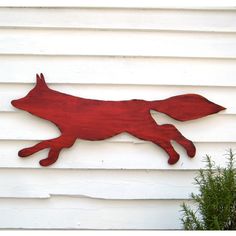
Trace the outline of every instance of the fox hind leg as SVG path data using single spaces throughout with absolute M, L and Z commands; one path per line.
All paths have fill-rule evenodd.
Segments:
M 169 124 L 165 124 L 165 125 L 158 126 L 162 129 L 168 130 L 169 136 L 170 139 L 175 141 L 183 147 L 184 147 L 186 151 L 188 156 L 190 157 L 194 157 L 196 153 L 196 149 L 193 143 L 182 135 L 177 129 L 174 125 Z
M 135 136 L 146 141 L 150 141 L 155 144 L 162 148 L 168 155 L 169 156 L 168 163 L 170 164 L 174 164 L 178 161 L 180 157 L 178 153 L 175 150 L 172 145 L 170 141 L 165 138 L 160 137 L 154 134 L 152 135 L 148 134 L 148 135 L 141 133 L 133 132 L 135 133 L 131 133 Z M 153 133 L 153 130 L 152 131 Z
M 164 150 L 165 150 L 169 157 L 168 162 L 169 164 L 173 164 L 177 163 L 180 157 L 180 156 L 175 150 L 170 142 L 171 141 L 165 140 L 149 140 L 151 141 L 155 144 L 159 146 Z
M 184 137 L 173 125 L 159 125 L 155 123 L 156 122 L 150 119 L 148 123 L 145 125 L 141 125 L 145 128 L 141 129 L 139 127 L 141 126 L 134 128 L 129 132 L 132 134 L 136 137 L 147 141 L 150 141 L 159 146 L 164 150 L 165 150 L 169 157 L 168 163 L 171 164 L 175 164 L 179 159 L 179 154 L 176 152 L 171 143 L 171 139 L 175 141 L 185 148 L 186 152 L 187 152 L 188 156 L 193 157 L 195 154 L 196 149 L 192 142 Z
M 179 155 L 175 150 L 171 144 L 170 140 L 167 139 L 164 133 L 161 134 L 157 126 L 154 124 L 153 126 L 147 125 L 149 126 L 145 126 L 142 130 L 140 129 L 132 129 L 129 133 L 138 138 L 146 141 L 150 141 L 160 147 L 167 153 L 169 157 L 168 162 L 170 164 L 175 164 L 179 159 Z

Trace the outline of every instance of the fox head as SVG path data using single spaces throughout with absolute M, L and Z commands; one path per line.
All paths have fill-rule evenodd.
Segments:
M 43 74 L 41 73 L 40 75 L 36 74 L 36 84 L 34 88 L 24 97 L 17 100 L 15 100 L 11 101 L 11 104 L 15 107 L 19 109 L 24 110 L 37 115 L 37 111 L 40 111 L 41 109 L 45 109 L 45 105 L 46 101 L 44 101 L 45 97 L 49 97 L 45 95 L 47 95 L 51 91 L 48 87 L 45 81 Z

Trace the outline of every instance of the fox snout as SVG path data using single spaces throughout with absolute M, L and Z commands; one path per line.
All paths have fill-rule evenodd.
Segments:
M 26 99 L 22 98 L 21 99 L 13 100 L 12 99 L 11 104 L 15 107 L 19 109 L 24 109 L 25 100 L 24 102 L 24 100 Z
M 11 103 L 14 107 L 17 107 L 18 101 L 19 100 L 12 100 Z

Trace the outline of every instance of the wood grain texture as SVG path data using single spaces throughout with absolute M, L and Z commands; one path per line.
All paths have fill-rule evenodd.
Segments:
M 101 84 L 94 85 L 92 84 L 78 84 L 48 83 L 51 88 L 57 91 L 64 93 L 70 94 L 74 96 L 80 96 L 86 98 L 101 100 L 113 100 L 111 101 L 128 100 L 137 97 L 144 100 L 161 100 L 167 97 L 175 96 L 187 93 L 193 93 L 200 94 L 210 100 L 227 108 L 227 109 L 218 114 L 220 115 L 236 115 L 236 104 L 232 104 L 231 100 L 236 100 L 236 87 L 214 87 L 214 88 L 207 86 L 177 86 L 147 85 L 143 86 L 137 85 Z M 0 98 L 1 96 L 0 111 L 1 113 L 5 112 L 10 115 L 10 112 L 18 113 L 18 116 L 20 111 L 16 109 L 11 105 L 11 101 L 16 97 L 23 97 L 32 87 L 32 83 L 18 84 L 6 83 L 0 85 Z M 151 111 L 152 116 L 157 116 L 156 112 Z M 218 96 L 221 94 L 221 97 Z
M 152 111 L 151 115 L 155 120 L 161 124 L 170 123 L 177 127 L 180 132 L 185 134 L 188 138 L 194 142 L 214 142 L 218 143 L 223 142 L 227 143 L 236 142 L 236 132 L 235 115 L 223 114 L 218 113 L 213 116 L 206 117 L 201 119 L 185 122 L 180 122 L 173 119 L 161 113 L 156 112 Z M 2 132 L 0 132 L 0 140 L 24 140 L 33 141 L 37 140 L 51 139 L 56 137 L 60 135 L 60 132 L 54 124 L 47 121 L 27 113 L 21 112 L 20 110 L 17 112 L 1 112 L 0 117 L 0 128 Z M 127 142 L 139 143 L 142 141 L 132 136 L 125 133 L 111 138 L 108 141 Z
M 179 159 L 179 155 L 172 146 L 171 140 L 175 141 L 185 149 L 189 157 L 194 157 L 196 152 L 194 144 L 180 133 L 174 125 L 168 124 L 160 125 L 154 121 L 150 114 L 150 110 L 156 110 L 165 114 L 179 121 L 187 121 L 200 118 L 224 110 L 225 108 L 211 102 L 202 96 L 194 94 L 189 94 L 181 95 L 162 100 L 152 101 L 138 100 L 116 101 L 107 101 L 87 99 L 73 96 L 49 89 L 45 82 L 43 74 L 36 74 L 37 82 L 35 88 L 30 91 L 26 97 L 12 101 L 12 105 L 18 108 L 52 122 L 59 128 L 61 135 L 57 138 L 40 142 L 33 147 L 22 149 L 19 153 L 19 157 L 27 157 L 44 149 L 49 148 L 49 152 L 48 157 L 40 161 L 40 165 L 44 166 L 48 166 L 56 162 L 62 149 L 71 147 L 78 137 L 80 139 L 94 141 L 107 139 L 122 133 L 128 133 L 142 140 L 150 141 L 165 150 L 169 157 L 168 164 L 175 164 Z M 134 118 L 133 113 L 139 113 Z

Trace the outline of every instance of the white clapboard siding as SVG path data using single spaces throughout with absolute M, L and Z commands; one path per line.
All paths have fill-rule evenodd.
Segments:
M 236 86 L 236 81 L 235 77 L 236 71 L 236 59 L 230 59 L 176 58 L 170 57 L 166 58 L 138 57 L 107 57 L 103 56 L 98 57 L 84 56 L 55 56 L 5 55 L 0 54 L 1 74 L 0 81 L 3 83 L 35 83 L 35 74 L 43 72 L 48 82 L 53 83 L 76 84 L 94 84 L 98 87 L 98 84 L 120 84 L 143 85 L 173 85 L 178 86 L 187 85 L 191 86 L 195 85 L 200 86 Z M 221 95 L 219 99 L 223 99 Z
M 217 165 L 227 166 L 225 155 L 231 147 L 236 152 L 236 0 L 165 0 L 119 0 L 60 0 L 35 1 L 23 0 L 0 0 L 0 142 L 0 229 L 181 229 L 181 205 L 184 201 L 190 203 L 190 194 L 199 192 L 193 182 L 198 170 L 205 167 L 204 159 L 208 153 Z M 24 96 L 35 86 L 35 73 L 44 73 L 50 88 L 66 93 L 87 98 L 115 101 L 133 99 L 157 100 L 187 93 L 201 94 L 211 101 L 227 108 L 225 111 L 201 119 L 185 122 L 178 122 L 163 114 L 151 110 L 151 114 L 158 124 L 173 123 L 184 136 L 193 141 L 197 150 L 195 158 L 189 158 L 184 149 L 173 141 L 173 146 L 180 155 L 180 160 L 174 165 L 167 164 L 168 157 L 164 150 L 154 144 L 137 139 L 127 134 L 122 134 L 107 140 L 92 142 L 78 139 L 72 148 L 62 150 L 60 157 L 56 163 L 46 168 L 40 166 L 39 161 L 48 156 L 48 149 L 27 158 L 18 158 L 18 151 L 35 144 L 41 140 L 57 137 L 61 134 L 55 125 L 12 107 L 10 101 Z
M 45 55 L 104 55 L 109 56 L 113 55 L 120 56 L 155 56 L 176 57 L 231 58 L 236 58 L 236 43 L 235 39 L 236 33 L 221 33 L 191 32 L 156 32 L 124 31 L 100 30 L 96 31 L 92 30 L 75 30 L 71 29 L 63 30 L 16 29 L 0 29 L 0 54 L 22 54 Z
M 113 8 L 149 8 L 186 9 L 219 9 L 223 10 L 227 9 L 231 9 L 235 7 L 235 0 L 215 0 L 213 3 L 212 0 L 197 0 L 199 1 L 191 0 L 164 0 L 166 1 L 158 0 L 133 0 L 129 1 L 125 0 L 95 0 L 97 1 L 91 0 L 46 0 L 48 1 L 36 0 L 33 1 L 29 0 L 0 0 L 0 6 L 16 7 L 76 7 L 80 7 Z
M 71 148 L 62 150 L 58 161 L 54 164 L 44 169 L 86 169 L 119 170 L 123 169 L 134 170 L 183 170 L 197 170 L 200 168 L 205 168 L 205 162 L 204 162 L 206 155 L 210 155 L 217 165 L 224 166 L 226 165 L 226 160 L 225 155 L 230 147 L 236 152 L 236 142 L 230 142 L 210 143 L 204 142 L 201 143 L 195 142 L 197 152 L 195 158 L 189 158 L 183 148 L 175 144 L 174 145 L 175 149 L 180 155 L 180 160 L 174 165 L 170 165 L 167 163 L 168 157 L 166 153 L 160 148 L 153 144 L 147 142 L 143 143 L 123 142 L 116 142 L 107 140 L 100 142 L 87 142 L 79 140 Z M 25 168 L 42 169 L 38 162 L 42 159 L 46 158 L 48 154 L 48 150 L 44 150 L 27 158 L 22 158 L 18 157 L 18 151 L 26 147 L 32 146 L 38 142 L 36 141 L 17 141 L 1 140 L 0 143 L 1 153 L 0 164 L 0 168 Z M 173 198 L 175 194 L 173 191 Z
M 232 103 L 232 100 L 236 100 L 236 87 L 214 87 L 214 88 L 207 86 L 159 86 L 155 85 L 151 86 L 145 85 L 146 86 L 132 85 L 100 85 L 60 84 L 47 84 L 50 88 L 64 93 L 85 98 L 95 99 L 102 100 L 110 100 L 117 101 L 121 100 L 138 99 L 144 99 L 148 101 L 155 100 L 160 100 L 179 95 L 192 93 L 199 94 L 205 97 L 209 100 L 226 108 L 227 109 L 219 113 L 224 115 L 227 114 L 236 114 L 236 104 Z M 34 88 L 35 80 L 34 83 L 28 84 L 2 84 L 0 88 L 0 112 L 8 112 L 12 111 L 19 112 L 23 112 L 11 106 L 11 101 L 25 96 L 30 90 Z
M 54 195 L 73 196 L 77 197 L 81 196 L 93 198 L 110 199 L 190 199 L 190 192 L 195 192 L 197 190 L 193 184 L 193 179 L 196 174 L 194 171 L 170 171 L 124 170 L 63 170 L 41 169 L 1 169 L 0 174 L 0 185 L 2 186 L 0 190 L 0 198 L 49 198 Z
M 48 199 L 0 199 L 0 208 L 1 214 L 5 217 L 1 217 L 0 228 L 5 229 L 13 228 L 30 229 L 115 229 L 180 229 L 181 227 L 180 216 L 181 218 L 180 205 L 184 202 L 181 200 L 109 200 L 83 198 L 65 197 L 57 197 L 55 196 Z
M 136 9 L 117 9 L 113 8 L 105 9 L 101 9 L 91 8 L 93 9 L 83 8 L 0 8 L 0 27 L 18 27 L 51 28 L 82 28 L 87 29 L 91 28 L 96 29 L 108 29 L 117 30 L 121 29 L 140 30 L 168 30 L 185 31 L 236 32 L 236 11 L 234 10 L 228 11 L 210 10 L 185 10 L 163 9 L 150 10 Z

